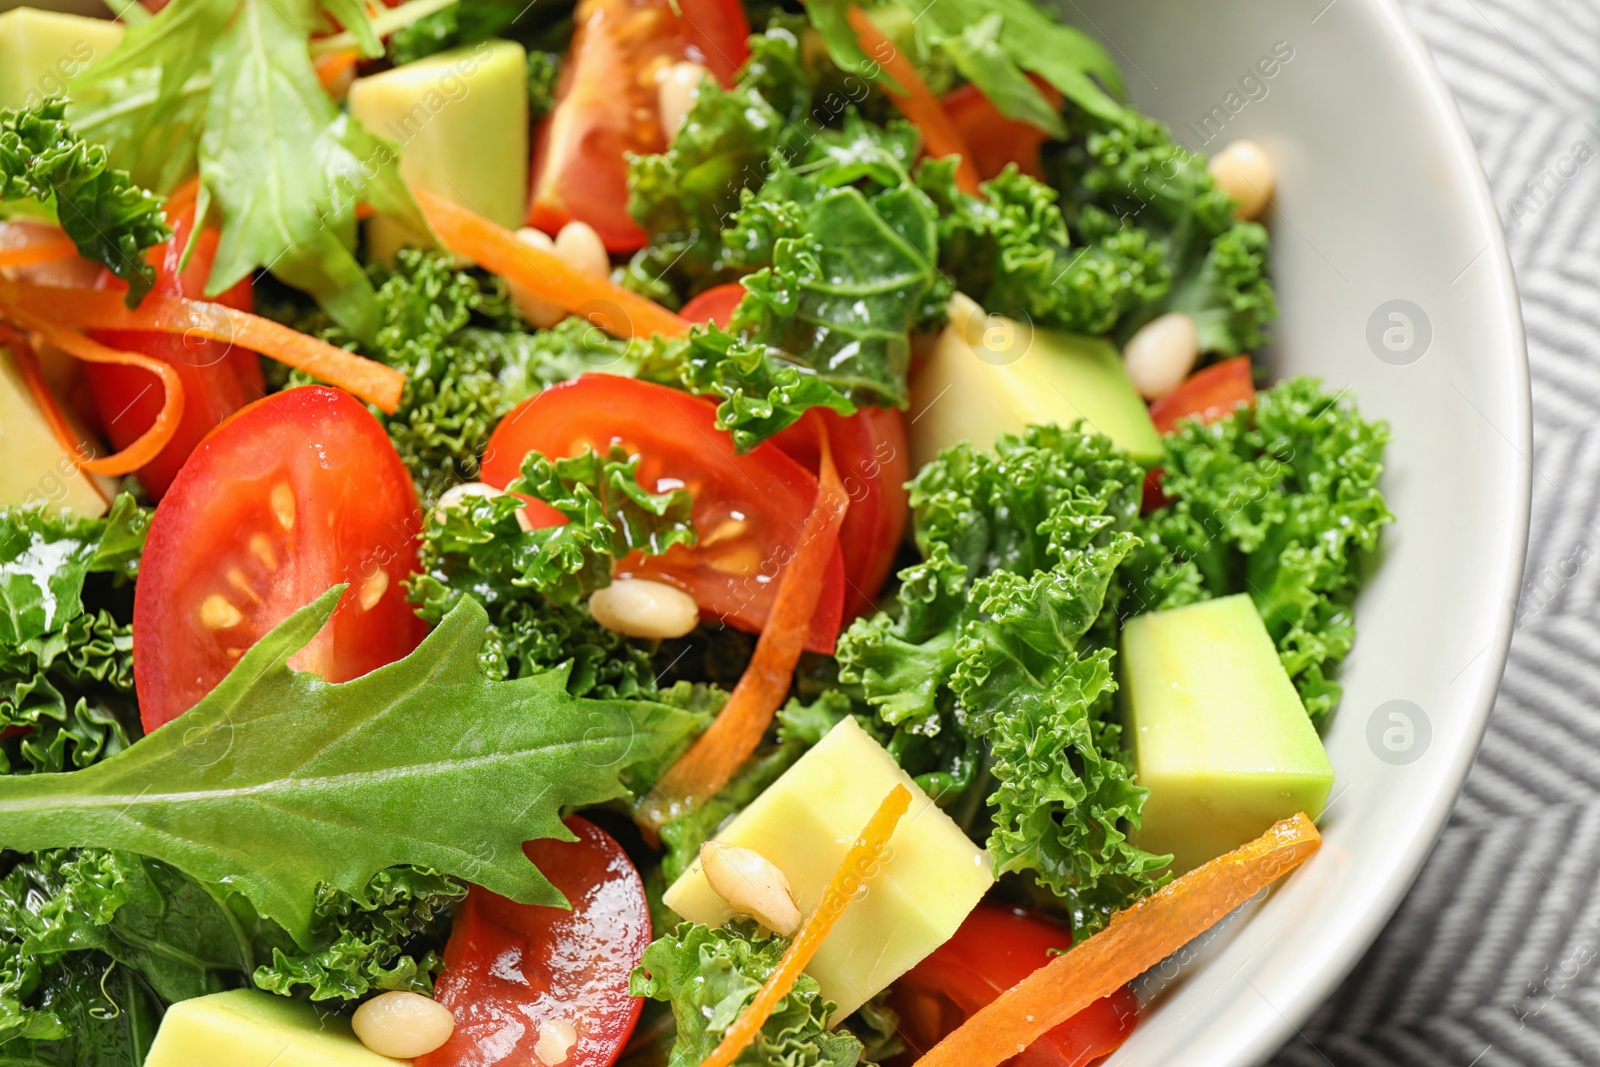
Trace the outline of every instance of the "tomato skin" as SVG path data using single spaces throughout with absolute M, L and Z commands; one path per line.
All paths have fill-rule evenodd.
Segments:
M 572 903 L 573 910 L 517 904 L 475 885 L 459 909 L 444 954 L 445 970 L 436 985 L 435 998 L 454 1013 L 455 1031 L 443 1048 L 415 1059 L 415 1067 L 485 1067 L 506 1063 L 539 1063 L 533 1055 L 540 1021 L 564 1020 L 577 1028 L 579 1038 L 562 1067 L 610 1067 L 626 1044 L 642 1009 L 643 999 L 627 996 L 628 977 L 652 938 L 648 904 L 640 875 L 616 841 L 589 821 L 571 816 L 565 825 L 579 837 L 577 842 L 538 840 L 523 845 L 528 857 Z
M 1022 173 L 1043 181 L 1046 177 L 1040 157 L 1040 148 L 1051 136 L 1031 123 L 1005 117 L 976 86 L 969 83 L 949 92 L 941 102 L 971 152 L 981 178 L 987 180 L 999 174 L 1008 163 L 1016 163 Z M 1038 76 L 1030 76 L 1033 82 L 1058 111 L 1062 102 L 1061 93 Z
M 874 610 L 876 597 L 891 570 L 905 532 L 909 511 L 906 483 L 910 480 L 909 453 L 904 416 L 898 409 L 862 407 L 853 416 L 841 416 L 828 409 L 817 409 L 828 434 L 831 453 L 850 500 L 840 533 L 846 584 L 844 622 Z M 801 422 L 774 437 L 773 442 L 813 473 L 819 469 L 820 459 L 815 433 Z
M 520 404 L 502 420 L 491 436 L 480 473 L 484 482 L 502 489 L 519 475 L 523 458 L 532 450 L 557 459 L 618 442 L 641 456 L 639 483 L 653 491 L 664 478 L 689 487 L 695 498 L 693 516 L 701 541 L 695 548 L 675 546 L 659 557 L 633 555 L 618 563 L 617 575 L 653 578 L 677 585 L 695 597 L 705 619 L 721 618 L 737 628 L 758 633 L 766 621 L 781 570 L 818 494 L 817 480 L 770 441 L 739 455 L 726 432 L 715 428 L 715 404 L 668 387 L 611 375 L 589 374 L 552 387 Z M 831 655 L 841 623 L 845 589 L 843 557 L 835 544 L 806 648 Z M 536 524 L 552 522 L 548 509 L 530 517 Z
M 1050 960 L 1050 951 L 1071 947 L 1071 933 L 1018 909 L 980 903 L 951 938 L 895 983 L 891 1003 L 902 1016 L 901 1035 L 918 1057 L 960 1023 Z M 1138 1000 L 1130 990 L 1123 988 L 1060 1024 L 1009 1062 L 1017 1067 L 1080 1067 L 1112 1052 L 1124 1042 L 1137 1020 Z
M 264 386 L 257 354 L 219 342 L 153 332 L 100 330 L 90 335 L 110 347 L 152 356 L 175 367 L 184 387 L 185 407 L 175 436 L 155 459 L 138 471 L 140 482 L 153 499 L 159 500 L 197 444 L 220 422 L 263 394 Z M 116 449 L 127 447 L 154 423 L 165 399 L 153 376 L 138 367 L 106 364 L 86 364 L 84 370 L 101 424 Z M 201 232 L 186 270 L 179 267 L 193 227 L 194 209 L 192 205 L 172 218 L 173 237 L 151 253 L 158 273 L 154 293 L 202 299 L 219 238 L 214 228 Z M 245 279 L 215 299 L 217 303 L 247 311 L 253 308 L 251 281 Z M 103 287 L 127 288 L 106 271 L 100 280 Z
M 626 153 L 653 154 L 666 151 L 669 139 L 660 126 L 655 70 L 686 58 L 703 63 L 726 88 L 748 55 L 749 24 L 742 5 L 736 0 L 683 0 L 675 12 L 672 0 L 581 0 L 574 15 L 575 36 L 558 85 L 556 106 L 537 131 L 528 224 L 552 234 L 574 219 L 589 223 L 612 253 L 628 253 L 644 246 L 648 238 L 628 212 Z
M 251 645 L 276 624 L 338 583 L 350 583 L 327 626 L 288 662 L 332 681 L 346 681 L 406 655 L 420 643 L 426 628 L 405 601 L 402 583 L 417 567 L 416 537 L 422 516 L 409 475 L 381 426 L 359 401 L 341 390 L 312 386 L 276 393 L 245 407 L 208 435 L 181 469 L 152 518 L 134 601 L 134 666 L 142 722 L 147 733 L 179 716 L 213 688 Z
M 1181 420 L 1196 417 L 1208 425 L 1242 406 L 1253 406 L 1256 398 L 1250 357 L 1242 356 L 1220 362 L 1194 373 L 1173 391 L 1150 405 L 1151 420 L 1162 435 L 1172 433 Z M 1142 511 L 1147 514 L 1166 505 L 1168 501 L 1161 488 L 1162 469 L 1154 468 L 1147 473 L 1143 490 Z
M 683 318 L 692 323 L 711 324 L 726 328 L 736 308 L 746 294 L 745 288 L 738 281 L 712 287 L 699 294 L 687 302 L 680 313 Z

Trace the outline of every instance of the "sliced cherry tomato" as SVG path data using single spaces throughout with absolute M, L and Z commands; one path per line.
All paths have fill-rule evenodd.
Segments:
M 568 899 L 572 909 L 520 905 L 474 885 L 456 914 L 435 996 L 455 1016 L 455 1030 L 443 1048 L 415 1059 L 415 1067 L 488 1067 L 500 1064 L 539 1064 L 534 1054 L 542 1022 L 571 1024 L 578 1036 L 562 1067 L 610 1067 L 624 1047 L 640 1014 L 642 999 L 628 996 L 628 977 L 652 938 L 648 904 L 640 875 L 616 841 L 589 821 L 573 816 L 565 822 L 578 841 L 535 840 L 524 845 L 526 855 Z
M 529 224 L 552 234 L 568 221 L 578 219 L 592 225 L 611 252 L 630 252 L 646 244 L 646 235 L 629 214 L 626 153 L 655 154 L 666 150 L 669 138 L 660 125 L 656 76 L 664 67 L 687 58 L 702 64 L 726 87 L 748 56 L 749 23 L 741 2 L 729 0 L 580 0 L 574 15 L 575 37 L 558 86 L 557 105 L 538 131 Z
M 491 436 L 480 473 L 484 482 L 502 489 L 519 475 L 523 458 L 532 450 L 557 459 L 617 443 L 640 456 L 639 483 L 654 492 L 684 486 L 693 494 L 698 546 L 675 546 L 659 557 L 633 555 L 618 563 L 617 575 L 647 577 L 675 584 L 694 596 L 705 618 L 722 618 L 738 629 L 759 633 L 769 613 L 781 568 L 791 555 L 818 492 L 818 480 L 771 442 L 737 454 L 727 432 L 716 429 L 713 403 L 664 386 L 604 374 L 588 374 L 529 398 L 505 417 Z M 841 622 L 845 587 L 842 557 L 836 545 L 807 644 L 807 649 L 831 654 Z M 542 507 L 529 516 L 537 526 L 560 520 L 556 513 Z
M 908 514 L 909 452 L 903 413 L 894 409 L 864 407 L 848 418 L 826 409 L 818 410 L 828 433 L 833 458 L 851 502 L 840 532 L 846 583 L 844 618 L 846 622 L 873 609 L 875 599 L 890 571 L 904 535 Z M 812 472 L 818 471 L 820 457 L 816 436 L 803 422 L 774 437 L 774 443 Z
M 1214 422 L 1241 406 L 1253 406 L 1256 398 L 1250 358 L 1241 356 L 1214 364 L 1193 374 L 1174 390 L 1151 405 L 1150 414 L 1156 429 L 1163 434 L 1171 433 L 1181 420 L 1197 417 L 1204 423 Z M 1148 513 L 1164 506 L 1169 502 L 1161 488 L 1162 469 L 1154 468 L 1147 473 L 1143 492 L 1142 511 Z
M 901 1015 L 901 1035 L 908 1041 L 913 1058 L 919 1057 L 966 1019 L 1049 960 L 1051 951 L 1071 947 L 1069 932 L 1017 909 L 979 904 L 951 938 L 895 983 L 890 1003 Z M 1125 987 L 1062 1023 L 1009 1062 L 1018 1067 L 1080 1067 L 1114 1051 L 1134 1028 L 1138 1009 L 1138 999 Z
M 744 287 L 738 281 L 713 287 L 697 295 L 686 303 L 680 314 L 684 319 L 697 324 L 715 324 L 722 327 L 726 327 L 738 305 L 746 294 Z
M 157 457 L 138 472 L 140 481 L 152 498 L 159 500 L 196 446 L 215 426 L 263 393 L 264 386 L 257 354 L 214 341 L 177 335 L 134 331 L 93 331 L 94 338 L 111 347 L 152 356 L 176 367 L 184 388 L 185 404 L 177 433 Z M 102 427 L 116 449 L 122 449 L 143 434 L 155 421 L 164 397 L 154 376 L 136 367 L 107 364 L 88 364 L 85 371 Z M 219 238 L 214 228 L 202 231 L 186 269 L 179 270 L 194 222 L 193 204 L 172 219 L 173 237 L 151 252 L 158 273 L 154 293 L 195 298 L 202 298 Z M 248 312 L 253 304 L 251 284 L 247 278 L 215 299 L 220 303 Z M 127 288 L 106 271 L 100 283 L 106 287 Z
M 426 629 L 406 602 L 402 583 L 416 568 L 416 542 L 422 519 L 412 480 L 383 429 L 361 403 L 343 391 L 315 385 L 274 394 L 241 410 L 204 439 L 178 474 L 152 518 L 134 601 L 134 659 L 137 696 L 146 733 L 179 716 L 213 688 L 251 645 L 275 625 L 338 583 L 350 584 L 328 624 L 289 664 L 341 682 L 403 657 L 418 645 Z
M 942 104 L 973 155 L 973 162 L 984 180 L 997 176 L 1010 163 L 1016 163 L 1021 172 L 1041 180 L 1045 179 L 1039 148 L 1051 137 L 1048 133 L 1029 123 L 1005 117 L 976 86 L 969 83 L 952 91 L 942 99 Z M 1060 109 L 1062 96 L 1054 87 L 1035 75 L 1032 80 L 1055 108 Z

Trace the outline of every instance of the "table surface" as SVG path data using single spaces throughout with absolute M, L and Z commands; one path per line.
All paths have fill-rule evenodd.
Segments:
M 1357 970 L 1273 1062 L 1274 1067 L 1407 1065 L 1581 1067 L 1600 1065 L 1600 0 L 1402 0 L 1456 99 L 1484 163 L 1517 271 L 1528 335 L 1535 427 L 1532 530 L 1517 632 L 1487 737 L 1442 838 L 1406 901 Z

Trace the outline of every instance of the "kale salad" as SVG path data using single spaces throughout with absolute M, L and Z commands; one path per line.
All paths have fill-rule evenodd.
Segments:
M 1305 377 L 1274 382 L 1261 355 L 1278 308 L 1268 260 L 1275 166 L 1261 145 L 1239 140 L 1206 160 L 1134 108 L 1103 45 L 1033 0 L 533 0 L 144 0 L 94 18 L 18 7 L 0 24 L 0 1065 L 720 1067 L 1070 1067 L 1110 1055 L 1139 1023 L 1135 978 L 1311 855 L 1336 774 L 1321 744 L 1355 637 L 1354 603 L 1390 515 L 1379 487 L 1388 432 L 1346 393 Z

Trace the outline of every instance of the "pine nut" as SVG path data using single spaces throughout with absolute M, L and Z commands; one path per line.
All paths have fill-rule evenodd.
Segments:
M 572 1023 L 564 1019 L 542 1020 L 538 1028 L 538 1037 L 534 1051 L 536 1059 L 546 1067 L 557 1067 L 566 1062 L 570 1050 L 576 1042 L 577 1036 L 576 1030 Z
M 1126 369 L 1137 391 L 1147 400 L 1156 400 L 1178 387 L 1190 373 L 1198 357 L 1198 339 L 1196 323 L 1188 314 L 1173 312 L 1159 317 L 1139 329 L 1128 342 L 1123 353 Z
M 711 887 L 734 911 L 751 917 L 771 931 L 789 937 L 800 925 L 801 917 L 789 883 L 783 872 L 757 851 L 716 841 L 707 841 L 700 848 L 700 863 Z
M 449 1039 L 455 1028 L 455 1021 L 449 1009 L 428 997 L 405 991 L 390 991 L 369 999 L 358 1007 L 351 1020 L 354 1033 L 368 1049 L 381 1055 L 402 1059 L 409 1059 L 437 1050 Z
M 558 305 L 535 294 L 516 282 L 508 280 L 508 289 L 518 310 L 531 325 L 541 329 L 551 327 L 566 317 L 567 311 Z M 517 239 L 530 247 L 545 251 L 554 252 L 554 242 L 547 234 L 535 228 L 525 227 L 515 231 Z
M 474 481 L 459 483 L 452 486 L 441 495 L 435 506 L 437 510 L 442 511 L 455 506 L 472 497 L 480 497 L 493 498 L 503 495 L 503 491 L 481 482 Z
M 1208 171 L 1219 187 L 1236 201 L 1235 216 L 1243 220 L 1254 220 L 1264 212 L 1275 190 L 1275 169 L 1269 156 L 1259 144 L 1248 140 L 1238 140 L 1230 144 L 1210 160 Z
M 570 266 L 582 272 L 604 278 L 609 275 L 611 266 L 609 255 L 601 238 L 591 226 L 581 221 L 571 221 L 564 225 L 554 240 L 554 251 Z
M 657 78 L 659 120 L 661 128 L 670 141 L 683 125 L 693 107 L 699 86 L 710 73 L 703 65 L 689 61 L 681 61 L 663 69 Z
M 692 631 L 699 622 L 699 609 L 694 599 L 686 593 L 670 585 L 648 579 L 620 578 L 590 596 L 588 604 L 591 616 L 605 628 L 632 637 L 658 639 L 681 637 Z

